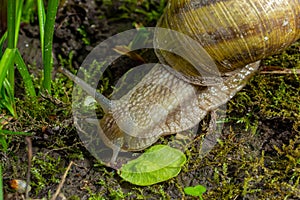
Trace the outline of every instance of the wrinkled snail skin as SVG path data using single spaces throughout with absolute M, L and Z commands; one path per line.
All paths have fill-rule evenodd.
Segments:
M 196 125 L 205 117 L 207 113 L 225 103 L 238 91 L 242 88 L 259 66 L 259 61 L 247 66 L 233 76 L 229 78 L 221 84 L 201 89 L 197 86 L 192 85 L 178 78 L 166 68 L 159 66 L 155 66 L 131 91 L 120 99 L 111 101 L 112 109 L 99 121 L 92 122 L 98 126 L 99 135 L 104 143 L 114 151 L 111 160 L 112 167 L 116 159 L 119 151 L 137 151 L 142 150 L 150 146 L 158 140 L 162 136 L 177 133 L 192 128 Z M 160 104 L 159 111 L 156 107 L 156 103 Z M 161 111 L 167 114 L 165 117 Z M 136 97 L 143 94 L 141 98 Z M 157 119 L 157 121 L 152 120 Z
M 113 107 L 111 113 L 105 115 L 100 121 L 100 125 L 98 128 L 101 137 L 105 144 L 115 150 L 114 155 L 116 156 L 119 150 L 134 151 L 142 150 L 151 145 L 158 140 L 160 136 L 177 133 L 194 127 L 205 117 L 207 113 L 226 103 L 237 92 L 245 85 L 247 81 L 255 72 L 259 66 L 259 62 L 248 65 L 240 71 L 222 83 L 214 86 L 199 89 L 199 86 L 195 86 L 177 78 L 173 73 L 161 66 L 156 66 L 144 77 L 140 83 L 136 86 L 127 94 L 117 101 L 112 101 Z M 142 98 L 135 98 L 139 94 L 143 94 Z M 156 107 L 156 103 L 160 104 L 159 111 Z M 167 114 L 164 117 L 162 111 Z M 164 76 L 164 78 L 159 77 Z M 152 120 L 157 119 L 157 121 Z
M 259 66 L 259 60 L 283 50 L 300 37 L 300 0 L 294 0 L 205 0 L 170 0 L 161 19 L 158 23 L 158 27 L 166 28 L 180 32 L 192 38 L 202 46 L 216 65 L 217 70 L 211 69 L 209 62 L 199 60 L 199 65 L 192 65 L 183 58 L 169 52 L 157 50 L 157 55 L 161 62 L 173 68 L 157 65 L 131 90 L 118 100 L 108 100 L 100 94 L 95 95 L 95 90 L 91 90 L 89 94 L 93 95 L 98 102 L 105 107 L 106 112 L 103 118 L 97 122 L 100 136 L 106 145 L 113 150 L 113 156 L 110 162 L 114 163 L 119 151 L 138 151 L 144 149 L 157 141 L 159 137 L 183 131 L 191 128 L 198 124 L 205 116 L 209 112 L 230 100 L 246 83 L 249 78 L 256 72 Z M 222 81 L 211 85 L 203 84 L 204 74 L 215 74 L 216 71 L 220 72 L 218 76 L 222 77 Z M 186 53 L 191 53 L 187 57 L 192 58 L 199 54 L 193 45 L 179 40 L 178 44 L 186 48 Z M 156 41 L 158 44 L 167 40 L 168 36 L 157 35 Z M 80 81 L 68 76 L 78 84 L 81 85 Z

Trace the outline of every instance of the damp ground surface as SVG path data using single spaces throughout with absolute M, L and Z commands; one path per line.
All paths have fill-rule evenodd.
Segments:
M 249 82 L 234 98 L 227 103 L 227 111 L 222 134 L 214 148 L 206 155 L 199 155 L 200 137 L 195 138 L 188 148 L 185 153 L 188 159 L 181 172 L 178 176 L 162 183 L 144 187 L 133 185 L 121 179 L 115 170 L 100 164 L 83 146 L 74 126 L 71 110 L 73 83 L 57 71 L 58 66 L 63 66 L 75 73 L 87 55 L 97 44 L 111 36 L 126 30 L 136 28 L 135 24 L 142 24 L 146 26 L 155 26 L 163 7 L 158 1 L 104 1 L 64 1 L 58 11 L 54 40 L 54 51 L 53 96 L 44 94 L 36 99 L 29 99 L 24 96 L 22 82 L 18 83 L 17 104 L 18 119 L 10 119 L 8 114 L 0 117 L 10 122 L 5 128 L 15 131 L 32 132 L 33 157 L 31 171 L 31 183 L 32 189 L 29 196 L 35 199 L 47 197 L 54 193 L 68 164 L 73 160 L 74 164 L 69 172 L 61 192 L 68 199 L 196 199 L 184 194 L 184 187 L 201 184 L 208 189 L 202 199 L 298 199 L 300 195 L 300 188 L 299 184 L 300 176 L 300 79 L 299 74 L 257 74 Z M 1 152 L 1 159 L 4 164 L 4 189 L 8 198 L 15 199 L 21 199 L 20 195 L 13 193 L 8 183 L 12 178 L 26 180 L 27 160 L 27 147 L 23 137 L 12 137 L 9 141 L 9 148 L 6 153 Z M 36 18 L 29 24 L 23 24 L 19 44 L 24 59 L 29 65 L 30 72 L 39 78 L 41 71 L 41 57 L 39 49 L 39 33 Z M 293 68 L 300 68 L 300 44 L 296 43 L 284 52 L 263 61 L 262 65 L 267 66 Z M 108 73 L 103 81 L 103 93 L 110 93 L 115 80 L 131 68 L 140 64 L 142 60 L 124 56 L 111 66 L 112 70 Z M 156 60 L 154 53 L 150 50 L 136 52 L 147 62 Z M 209 115 L 200 124 L 200 130 L 205 133 L 209 119 Z M 162 138 L 158 143 L 164 143 Z M 39 84 L 38 78 L 35 85 Z

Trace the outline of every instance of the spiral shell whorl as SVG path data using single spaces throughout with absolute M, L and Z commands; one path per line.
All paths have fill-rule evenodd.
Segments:
M 300 37 L 300 2 L 297 0 L 291 0 L 287 1 L 283 0 L 243 0 L 239 1 L 233 0 L 214 0 L 210 1 L 198 0 L 170 0 L 163 16 L 157 26 L 181 32 L 191 37 L 200 43 L 216 63 L 221 73 L 229 72 L 266 57 L 280 51 L 288 46 Z M 198 76 L 197 72 L 191 69 L 191 66 L 187 67 L 187 63 L 175 55 L 165 52 L 160 52 L 164 61 L 178 70 L 189 75 Z M 190 68 L 189 70 L 183 70 L 183 68 Z

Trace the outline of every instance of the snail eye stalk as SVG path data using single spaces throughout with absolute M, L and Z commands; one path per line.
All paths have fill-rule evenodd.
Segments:
M 107 113 L 111 110 L 111 102 L 110 100 L 100 93 L 96 92 L 96 90 L 89 85 L 84 81 L 78 77 L 76 76 L 66 69 L 62 67 L 61 67 L 57 70 L 62 73 L 74 82 L 79 85 L 80 85 L 80 87 L 97 101 L 100 105 L 106 114 Z

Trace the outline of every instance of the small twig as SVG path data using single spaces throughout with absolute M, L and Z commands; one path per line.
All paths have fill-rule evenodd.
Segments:
M 283 68 L 275 66 L 265 66 L 260 72 L 260 74 L 298 74 L 299 76 L 300 72 L 300 69 L 291 69 Z
M 26 143 L 27 141 L 28 151 L 28 164 L 27 173 L 26 182 L 25 195 L 25 199 L 29 199 L 29 193 L 30 177 L 31 164 L 32 158 L 32 143 L 30 137 L 25 137 Z
M 82 142 L 77 142 L 71 145 L 72 146 L 63 147 L 52 149 L 46 152 L 43 156 L 44 159 L 49 153 L 56 151 L 60 151 L 63 150 L 68 149 L 68 150 L 75 146 L 79 144 L 82 144 Z
M 62 187 L 64 183 L 68 172 L 73 164 L 73 161 L 71 161 L 68 166 L 63 176 L 62 177 L 62 178 L 59 184 L 55 193 L 52 197 L 51 200 L 56 200 L 56 199 L 59 194 Z

